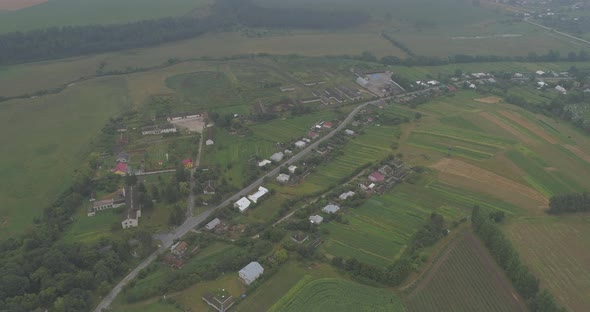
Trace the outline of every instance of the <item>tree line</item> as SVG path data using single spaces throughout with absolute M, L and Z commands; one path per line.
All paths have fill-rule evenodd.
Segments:
M 556 195 L 550 198 L 548 213 L 551 214 L 561 214 L 565 213 L 586 212 L 590 211 L 590 193 L 570 193 L 572 194 Z
M 510 241 L 496 224 L 497 222 L 501 222 L 503 218 L 498 218 L 497 213 L 486 213 L 478 206 L 474 206 L 472 210 L 472 222 L 475 232 L 484 243 L 500 267 L 505 271 L 513 286 L 526 301 L 533 312 L 539 311 L 548 312 L 560 312 L 567 311 L 556 303 L 552 295 L 546 290 L 540 290 L 539 281 L 525 264 L 523 264 L 516 250 Z

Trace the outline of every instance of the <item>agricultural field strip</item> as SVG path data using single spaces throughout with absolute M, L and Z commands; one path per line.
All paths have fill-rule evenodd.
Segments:
M 532 127 L 528 128 L 512 119 L 506 116 L 500 112 L 493 112 L 494 116 L 517 131 L 526 136 L 534 140 L 535 143 L 532 145 L 539 145 L 539 143 L 546 143 L 547 141 L 543 139 L 543 138 L 530 129 L 534 129 Z
M 571 188 L 567 184 L 563 182 L 561 178 L 552 173 L 546 171 L 540 163 L 536 162 L 537 158 L 529 155 L 525 155 L 521 152 L 512 150 L 507 152 L 506 155 L 510 160 L 527 173 L 527 176 L 524 177 L 531 186 L 543 194 L 548 197 L 554 194 L 570 192 Z
M 523 128 L 525 128 L 536 136 L 542 139 L 551 144 L 557 144 L 558 142 L 554 137 L 547 133 L 543 129 L 532 123 L 522 118 L 513 112 L 504 110 L 498 112 L 503 116 L 512 121 L 516 123 Z
M 489 112 L 480 112 L 479 115 L 488 121 L 494 124 L 512 135 L 517 139 L 522 142 L 526 144 L 535 144 L 535 141 L 531 138 L 518 130 L 514 127 L 508 123 L 502 120 L 497 116 Z

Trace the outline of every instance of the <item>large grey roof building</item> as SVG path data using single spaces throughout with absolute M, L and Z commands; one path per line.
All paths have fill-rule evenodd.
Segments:
M 239 276 L 246 285 L 249 285 L 256 280 L 259 276 L 263 274 L 264 270 L 262 266 L 257 262 L 252 262 L 239 271 Z

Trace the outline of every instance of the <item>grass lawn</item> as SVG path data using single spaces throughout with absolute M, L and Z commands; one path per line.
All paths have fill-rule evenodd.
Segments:
M 72 242 L 94 242 L 103 237 L 113 235 L 111 232 L 111 228 L 116 225 L 120 228 L 121 221 L 124 219 L 120 209 L 108 210 L 99 212 L 93 217 L 88 217 L 86 214 L 86 208 L 92 203 L 89 203 L 83 207 L 85 209 L 80 209 L 76 215 L 73 224 L 69 227 L 64 236 L 64 240 Z

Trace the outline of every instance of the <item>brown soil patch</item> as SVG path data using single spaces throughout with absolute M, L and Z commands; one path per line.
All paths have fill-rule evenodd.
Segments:
M 479 98 L 474 99 L 475 101 L 483 103 L 491 104 L 498 103 L 503 101 L 503 99 L 498 97 L 490 96 L 491 97 Z
M 564 147 L 585 161 L 589 163 L 590 163 L 590 155 L 585 152 L 578 147 L 577 146 L 569 145 L 564 145 Z
M 499 111 L 503 116 L 515 122 L 524 128 L 528 130 L 544 140 L 552 144 L 558 143 L 558 141 L 552 136 L 536 125 L 512 112 L 508 111 Z
M 511 134 L 520 141 L 527 144 L 534 144 L 534 141 L 529 137 L 516 129 L 505 123 L 503 121 L 491 114 L 486 112 L 480 112 L 479 115 L 498 126 L 502 129 L 510 133 Z
M 14 11 L 25 8 L 37 5 L 43 3 L 47 2 L 49 0 L 0 0 L 0 11 Z
M 558 169 L 554 167 L 547 167 L 543 169 L 548 172 L 553 172 L 558 171 Z
M 548 204 L 548 200 L 545 196 L 533 189 L 505 178 L 494 173 L 480 168 L 462 161 L 451 159 L 444 159 L 431 166 L 440 172 L 439 179 L 443 182 L 479 192 L 485 193 L 501 199 L 505 201 L 521 207 L 527 207 L 537 211 L 541 208 L 546 208 Z

